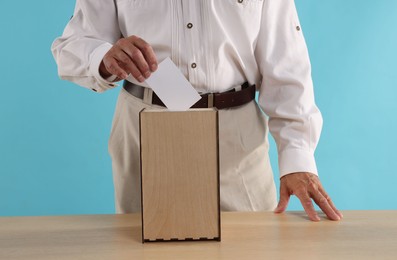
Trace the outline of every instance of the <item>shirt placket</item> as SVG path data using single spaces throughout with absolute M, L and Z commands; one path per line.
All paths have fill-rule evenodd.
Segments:
M 200 4 L 201 10 L 200 14 L 201 24 L 201 38 L 202 44 L 200 45 L 202 49 L 202 57 L 205 57 L 205 60 L 203 60 L 203 65 L 205 69 L 204 71 L 205 75 L 205 84 L 207 92 L 218 92 L 214 90 L 215 81 L 214 83 L 215 66 L 214 68 L 215 60 L 214 62 L 213 41 L 212 37 L 213 33 L 211 25 L 211 12 L 212 0 L 208 0 L 206 1 L 196 1 Z
M 182 60 L 182 48 L 183 50 L 182 41 L 183 37 L 182 33 L 183 27 L 182 29 L 180 25 L 182 20 L 182 5 L 181 0 L 171 0 L 170 3 L 171 5 L 170 10 L 172 10 L 171 19 L 172 23 L 171 28 L 172 42 L 172 46 L 171 51 L 172 49 L 171 57 L 173 61 L 182 71 L 186 76 L 186 73 L 184 70 L 185 67 Z
M 200 1 L 181 0 L 182 4 L 183 16 L 182 23 L 183 23 L 181 27 L 183 31 L 184 38 L 183 43 L 183 49 L 181 50 L 183 54 L 186 67 L 188 80 L 192 83 L 192 85 L 196 86 L 200 89 L 203 81 L 199 75 L 201 70 L 201 74 L 204 68 L 201 59 L 200 54 L 199 29 L 200 23 L 200 9 L 199 5 Z

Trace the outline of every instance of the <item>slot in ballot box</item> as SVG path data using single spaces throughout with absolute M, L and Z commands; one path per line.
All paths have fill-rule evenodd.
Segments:
M 142 205 L 142 242 L 157 241 L 200 240 L 216 240 L 220 241 L 221 235 L 220 227 L 219 176 L 218 118 L 218 111 L 214 109 L 191 109 L 187 111 L 171 111 L 163 109 L 156 110 L 152 109 L 145 109 L 140 112 L 140 138 Z

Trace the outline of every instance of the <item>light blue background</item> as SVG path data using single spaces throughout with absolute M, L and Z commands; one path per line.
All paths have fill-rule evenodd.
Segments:
M 114 212 L 113 187 L 110 159 L 107 152 L 107 143 L 118 89 L 98 94 L 58 79 L 56 66 L 50 51 L 50 46 L 55 37 L 61 34 L 74 9 L 74 0 L 56 1 L 50 0 L 30 1 L 0 1 L 0 55 L 0 216 L 25 215 L 93 214 Z M 339 209 L 397 209 L 397 202 L 395 194 L 397 161 L 395 149 L 397 145 L 397 72 L 397 0 L 370 1 L 348 0 L 319 1 L 315 0 L 297 0 L 296 2 L 312 60 L 316 99 L 324 118 L 323 134 L 316 153 L 321 180 Z M 277 176 L 276 153 L 272 142 L 271 158 Z M 289 209 L 301 209 L 297 199 L 293 199 Z

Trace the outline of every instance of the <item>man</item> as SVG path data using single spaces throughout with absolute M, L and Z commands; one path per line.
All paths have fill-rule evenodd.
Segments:
M 199 1 L 177 0 L 77 0 L 75 11 L 62 36 L 53 43 L 52 50 L 58 65 L 60 78 L 69 80 L 97 92 L 102 92 L 114 88 L 117 82 L 130 76 L 121 90 L 116 109 L 109 144 L 109 150 L 112 160 L 117 213 L 135 212 L 140 209 L 138 113 L 144 107 L 162 107 L 161 102 L 144 82 L 157 68 L 159 62 L 169 56 L 193 86 L 202 94 L 205 102 L 213 92 L 217 98 L 198 107 L 204 107 L 213 102 L 219 109 L 219 118 L 221 177 L 221 210 L 255 211 L 275 209 L 276 214 L 286 209 L 290 195 L 297 195 L 310 219 L 314 221 L 320 220 L 312 204 L 312 198 L 331 220 L 340 220 L 343 216 L 336 208 L 323 188 L 317 175 L 314 153 L 322 128 L 322 117 L 315 104 L 311 76 L 310 62 L 293 0 L 203 0 Z M 275 186 L 268 156 L 268 126 L 277 143 L 279 156 L 280 180 L 280 198 L 277 208 Z M 259 105 L 253 98 L 253 84 L 259 92 Z M 219 99 L 226 99 L 227 107 L 220 105 Z M 232 93 L 233 99 L 228 99 L 226 93 Z M 269 116 L 268 123 L 261 109 Z

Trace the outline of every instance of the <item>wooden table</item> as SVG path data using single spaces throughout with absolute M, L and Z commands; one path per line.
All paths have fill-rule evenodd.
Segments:
M 310 222 L 303 212 L 290 212 L 280 215 L 276 215 L 270 212 L 250 213 L 222 213 L 222 241 L 174 242 L 156 242 L 142 244 L 138 215 L 131 214 L 123 215 L 94 215 L 72 216 L 38 217 L 10 217 L 0 218 L 0 260 L 17 259 L 127 259 L 131 260 L 140 259 L 290 259 L 397 259 L 397 211 L 344 211 L 344 219 L 339 222 L 334 222 L 324 219 L 319 223 Z

